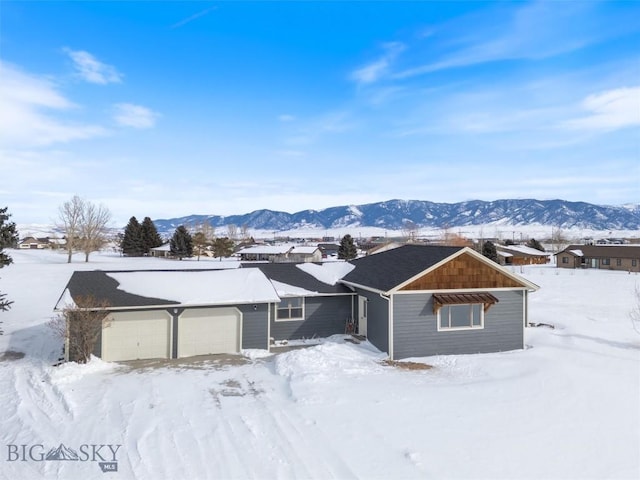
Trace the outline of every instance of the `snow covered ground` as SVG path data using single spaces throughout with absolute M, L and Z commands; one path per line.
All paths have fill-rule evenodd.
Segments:
M 249 351 L 245 362 L 188 362 L 161 367 L 134 368 L 95 360 L 87 365 L 51 366 L 58 357 L 59 345 L 44 326 L 73 269 L 181 268 L 208 267 L 207 262 L 120 258 L 112 254 L 93 255 L 90 263 L 65 264 L 65 255 L 44 251 L 10 251 L 16 263 L 0 271 L 0 289 L 16 302 L 10 312 L 0 313 L 4 335 L 0 337 L 0 479 L 74 478 L 198 479 L 235 478 L 640 478 L 640 334 L 634 330 L 628 313 L 634 306 L 634 289 L 640 277 L 622 272 L 558 270 L 551 266 L 526 267 L 518 272 L 543 288 L 530 297 L 530 321 L 553 324 L 556 328 L 527 328 L 525 350 L 495 354 L 431 357 L 412 360 L 432 364 L 431 370 L 406 370 L 380 363 L 385 356 L 368 344 L 353 345 L 336 336 L 318 345 L 269 356 L 265 352 Z M 79 454 L 79 460 L 36 461 L 51 449 L 68 458 L 70 448 Z M 98 463 L 116 459 L 118 473 L 103 473 Z

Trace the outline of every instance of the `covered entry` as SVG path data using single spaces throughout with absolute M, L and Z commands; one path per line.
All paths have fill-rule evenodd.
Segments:
M 186 309 L 180 316 L 178 320 L 178 347 L 177 354 L 178 358 L 202 355 L 224 353 L 236 353 L 240 351 L 241 328 L 241 314 L 238 309 L 230 307 L 210 308 Z
M 105 320 L 105 326 L 102 332 L 102 350 L 101 357 L 108 361 L 120 361 L 140 359 L 163 358 L 170 358 L 171 316 L 166 310 L 153 310 L 151 311 L 140 311 L 112 313 Z

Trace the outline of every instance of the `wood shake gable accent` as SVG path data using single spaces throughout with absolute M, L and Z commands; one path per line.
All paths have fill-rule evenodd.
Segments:
M 468 251 L 462 251 L 460 255 L 448 259 L 445 263 L 427 271 L 417 278 L 400 287 L 397 291 L 424 291 L 447 290 L 471 290 L 505 288 L 526 288 L 523 283 L 513 278 L 498 266 L 494 267 L 489 265 L 484 261 L 476 257 Z

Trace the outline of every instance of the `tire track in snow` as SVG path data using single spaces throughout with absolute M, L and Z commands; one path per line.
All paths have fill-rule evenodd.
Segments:
M 16 410 L 16 414 L 20 419 L 21 431 L 30 430 L 35 440 L 44 441 L 43 434 L 56 441 L 60 441 L 60 434 L 61 426 L 72 424 L 74 419 L 74 413 L 72 408 L 65 398 L 63 393 L 56 387 L 52 385 L 48 376 L 43 370 L 32 365 L 20 366 L 13 368 L 13 381 L 15 398 L 19 399 Z
M 277 390 L 270 391 L 269 395 L 261 394 L 255 383 L 243 375 L 243 384 L 247 385 L 250 395 L 239 397 L 222 397 L 221 408 L 225 413 L 221 423 L 222 443 L 233 452 L 242 451 L 252 459 L 252 464 L 260 465 L 260 470 L 248 472 L 246 476 L 288 477 L 303 478 L 353 478 L 357 477 L 339 453 L 331 447 L 331 443 L 319 428 L 297 414 L 292 413 L 290 397 Z

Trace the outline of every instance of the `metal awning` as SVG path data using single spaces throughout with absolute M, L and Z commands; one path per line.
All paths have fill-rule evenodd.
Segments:
M 475 304 L 483 304 L 485 313 L 493 304 L 500 302 L 497 298 L 488 292 L 476 292 L 474 293 L 457 293 L 433 294 L 433 308 L 435 314 L 444 305 Z

